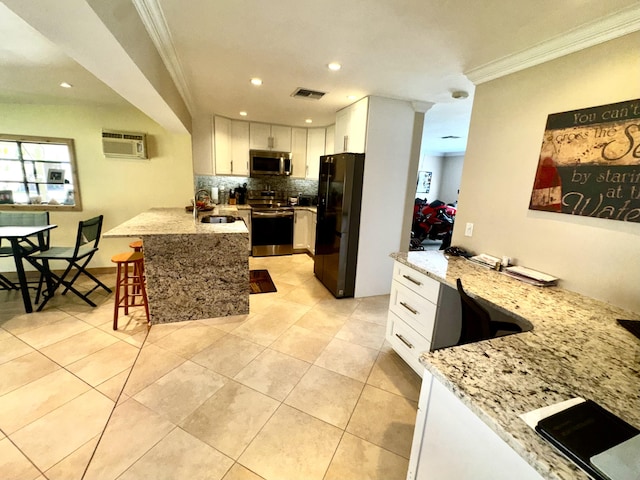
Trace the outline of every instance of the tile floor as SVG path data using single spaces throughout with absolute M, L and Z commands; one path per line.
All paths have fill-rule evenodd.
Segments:
M 138 312 L 121 321 L 117 333 L 111 329 L 113 295 L 91 294 L 99 304 L 95 309 L 70 296 L 56 296 L 42 313 L 24 314 L 19 294 L 0 291 L 0 475 L 3 480 L 132 480 L 136 479 L 315 480 L 404 479 L 406 474 L 421 379 L 383 341 L 389 296 L 336 300 L 313 276 L 313 261 L 305 255 L 250 259 L 251 268 L 268 269 L 279 292 L 250 296 L 250 315 L 152 326 L 149 330 Z M 115 284 L 115 276 L 106 275 L 103 281 Z

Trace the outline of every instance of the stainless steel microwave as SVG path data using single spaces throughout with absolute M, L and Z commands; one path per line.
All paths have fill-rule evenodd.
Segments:
M 292 172 L 292 161 L 290 152 L 282 152 L 258 150 L 250 150 L 250 177 L 269 175 L 274 176 L 289 176 Z

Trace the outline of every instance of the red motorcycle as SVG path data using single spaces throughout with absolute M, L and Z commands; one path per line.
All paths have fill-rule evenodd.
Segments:
M 450 245 L 454 222 L 457 209 L 452 204 L 446 204 L 440 200 L 436 200 L 430 203 L 425 200 L 419 199 L 415 199 L 410 248 L 412 250 L 423 250 L 422 243 L 425 239 L 438 240 L 443 240 L 440 249 L 445 249 Z

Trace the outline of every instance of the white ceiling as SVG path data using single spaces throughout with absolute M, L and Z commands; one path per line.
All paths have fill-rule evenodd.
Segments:
M 532 1 L 496 0 L 473 2 L 459 0 L 217 0 L 110 0 L 112 4 L 101 4 L 99 9 L 112 8 L 115 19 L 134 3 L 145 23 L 192 116 L 214 113 L 238 119 L 240 110 L 248 111 L 247 120 L 305 126 L 307 117 L 313 119 L 312 127 L 333 124 L 337 110 L 353 102 L 346 97 L 376 95 L 435 105 L 426 114 L 424 150 L 436 153 L 464 152 L 474 90 L 472 80 L 479 83 L 640 28 L 640 3 L 636 0 L 541 0 Z M 16 9 L 17 1 L 7 0 L 0 5 L 0 102 L 122 104 L 126 101 L 97 78 L 66 55 L 70 46 L 54 44 L 2 4 Z M 290 95 L 298 86 L 328 93 L 320 100 L 293 99 Z M 85 1 L 90 5 L 103 0 L 29 0 L 49 8 Z M 453 100 L 450 93 L 461 89 L 469 93 L 467 100 Z M 332 73 L 325 66 L 334 61 L 342 63 L 342 70 Z M 253 87 L 248 80 L 256 76 L 264 80 L 262 87 Z M 69 91 L 57 86 L 64 79 L 75 86 Z M 80 14 L 68 22 L 81 22 Z M 461 138 L 443 140 L 446 135 Z

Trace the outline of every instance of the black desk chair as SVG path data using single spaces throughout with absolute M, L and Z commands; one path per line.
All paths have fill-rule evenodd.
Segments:
M 521 332 L 523 330 L 518 324 L 500 321 L 493 321 L 488 311 L 474 299 L 467 294 L 464 290 L 460 279 L 458 278 L 456 282 L 458 291 L 460 295 L 462 314 L 462 325 L 460 338 L 457 344 L 458 345 L 489 339 L 498 336 L 498 332 L 504 332 L 504 334 Z
M 35 252 L 27 257 L 40 265 L 40 270 L 45 276 L 47 288 L 44 292 L 44 302 L 38 307 L 39 312 L 53 295 L 60 285 L 64 285 L 63 295 L 71 291 L 90 305 L 94 307 L 97 305 L 87 297 L 100 286 L 110 294 L 112 290 L 89 272 L 86 267 L 98 249 L 103 219 L 103 215 L 79 222 L 75 247 L 52 247 L 45 251 Z M 96 284 L 89 291 L 83 294 L 73 286 L 82 273 Z M 60 277 L 50 271 L 49 261 L 65 261 L 69 264 Z M 75 267 L 76 271 L 70 281 L 66 279 Z
M 0 212 L 0 226 L 40 226 L 49 224 L 49 212 L 37 212 L 33 213 L 17 212 Z M 21 287 L 0 273 L 0 290 L 19 290 Z M 0 238 L 0 258 L 7 257 L 13 257 L 13 251 L 11 246 L 2 246 Z M 41 247 L 33 243 L 29 241 L 22 243 L 22 247 L 28 251 L 34 251 Z M 45 249 L 49 248 L 49 231 L 43 233 L 45 243 L 41 248 Z M 38 284 L 42 281 L 42 275 Z

